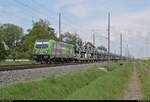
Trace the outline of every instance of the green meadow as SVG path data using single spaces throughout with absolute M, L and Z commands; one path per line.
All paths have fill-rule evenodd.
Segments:
M 142 93 L 144 100 L 150 100 L 150 61 L 141 61 L 137 63 L 138 72 L 141 85 L 140 84 L 142 92 Z
M 12 84 L 5 86 L 0 86 L 0 99 L 26 100 L 45 99 L 59 100 L 62 99 L 68 100 L 73 99 L 118 99 L 122 97 L 122 89 L 126 87 L 132 70 L 132 63 L 126 63 L 126 62 L 122 64 L 124 65 L 120 65 L 120 63 L 112 63 L 108 65 L 95 66 L 85 69 L 85 68 L 63 75 L 52 75 L 46 76 L 36 80 L 20 82 L 13 84 Z M 107 71 L 102 70 L 99 68 L 105 68 Z

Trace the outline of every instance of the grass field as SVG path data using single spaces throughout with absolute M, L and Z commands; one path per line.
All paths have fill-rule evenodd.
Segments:
M 0 86 L 0 99 L 16 99 L 14 100 L 21 99 L 30 99 L 28 100 L 37 99 L 117 99 L 121 97 L 121 90 L 125 87 L 127 83 L 132 69 L 132 65 L 131 63 L 127 64 L 127 63 L 121 66 L 118 64 L 113 63 L 109 65 L 108 72 L 98 69 L 100 66 L 94 66 L 92 68 L 84 69 L 79 70 L 65 75 L 53 76 L 45 77 L 35 80 L 31 81 L 21 82 L 15 84 L 4 86 Z M 103 66 L 101 66 L 101 67 L 105 67 Z
M 71 73 L 66 75 L 60 76 L 53 76 L 47 77 L 32 81 L 22 82 L 17 84 L 5 86 L 1 86 L 0 90 L 1 94 L 0 95 L 0 99 L 62 99 L 66 97 L 68 95 L 72 93 L 80 88 L 81 88 L 87 85 L 92 81 L 105 74 L 106 74 L 105 72 L 98 69 L 97 70 L 95 65 L 93 68 L 84 69 L 77 71 Z
M 106 75 L 107 76 L 100 77 L 96 80 L 85 87 L 77 91 L 71 95 L 66 98 L 69 99 L 80 99 L 78 100 L 86 99 L 90 100 L 97 99 L 121 99 L 122 95 L 122 93 L 121 93 L 123 88 L 126 87 L 130 76 L 131 74 L 132 66 L 131 62 L 129 65 L 129 62 L 127 66 L 127 64 L 122 66 L 121 67 L 120 66 L 116 66 L 116 67 L 120 67 L 121 68 L 112 71 L 110 74 Z
M 146 66 L 149 65 L 150 65 L 150 62 L 146 61 L 143 62 L 143 61 L 137 64 L 137 66 L 140 80 L 141 84 L 142 94 L 143 94 L 143 98 L 147 100 L 147 99 L 150 100 L 150 67 Z M 148 65 L 145 65 L 146 64 Z

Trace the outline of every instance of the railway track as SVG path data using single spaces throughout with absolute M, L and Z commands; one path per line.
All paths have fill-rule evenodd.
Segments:
M 89 64 L 87 63 L 54 63 L 52 64 L 31 64 L 17 65 L 0 65 L 0 71 L 4 71 L 17 70 L 31 69 L 41 68 L 50 67 L 62 66 L 73 65 L 85 64 Z

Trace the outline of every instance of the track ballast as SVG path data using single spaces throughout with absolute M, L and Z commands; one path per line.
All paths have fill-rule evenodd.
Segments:
M 63 66 L 72 65 L 85 64 L 91 63 L 92 62 L 85 63 L 87 62 L 82 63 L 84 62 L 80 63 L 82 62 L 78 63 L 59 63 L 45 64 L 30 64 L 16 65 L 0 65 L 0 71 L 4 71 L 17 70 L 31 69 L 41 68 L 50 67 Z

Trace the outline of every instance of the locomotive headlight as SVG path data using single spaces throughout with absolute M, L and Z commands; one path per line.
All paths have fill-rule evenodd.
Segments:
M 38 54 L 39 53 L 36 49 L 35 53 Z
M 49 51 L 45 51 L 46 55 L 48 52 Z

